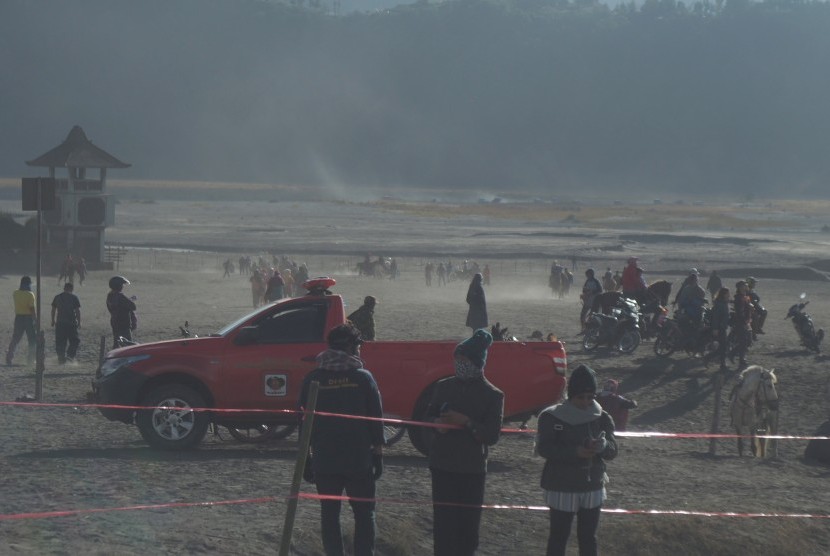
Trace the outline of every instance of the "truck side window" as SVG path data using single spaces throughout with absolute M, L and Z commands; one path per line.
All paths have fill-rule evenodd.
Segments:
M 259 344 L 304 343 L 320 343 L 325 341 L 323 337 L 325 325 L 327 307 L 323 303 L 298 307 L 289 308 L 283 311 L 269 315 L 257 323 L 259 330 Z

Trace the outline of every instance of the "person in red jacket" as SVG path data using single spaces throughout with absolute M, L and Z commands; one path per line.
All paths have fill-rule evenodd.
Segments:
M 638 407 L 638 402 L 628 399 L 618 394 L 619 383 L 613 379 L 607 379 L 603 385 L 603 389 L 597 396 L 596 400 L 599 404 L 613 419 L 616 431 L 625 431 L 627 427 L 627 423 L 629 416 L 629 410 Z

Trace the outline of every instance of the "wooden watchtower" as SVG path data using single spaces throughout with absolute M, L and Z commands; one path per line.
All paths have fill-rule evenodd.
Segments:
M 106 177 L 108 168 L 128 168 L 130 164 L 124 163 L 95 145 L 89 140 L 80 126 L 74 126 L 63 143 L 37 158 L 26 162 L 31 167 L 49 167 L 49 177 L 56 179 L 56 199 L 55 210 L 44 212 L 44 220 L 46 224 L 46 242 L 51 249 L 72 254 L 74 258 L 84 257 L 87 263 L 101 263 L 104 259 L 105 227 L 114 223 L 114 201 L 106 192 Z M 65 178 L 56 176 L 56 168 L 66 168 L 67 174 Z M 96 168 L 100 170 L 97 178 L 88 176 L 86 171 Z

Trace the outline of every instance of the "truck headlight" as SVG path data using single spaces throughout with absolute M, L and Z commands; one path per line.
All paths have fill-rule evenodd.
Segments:
M 110 375 L 120 368 L 134 363 L 140 361 L 148 359 L 150 355 L 145 353 L 144 355 L 107 359 L 102 362 L 100 369 L 100 376 L 103 377 Z

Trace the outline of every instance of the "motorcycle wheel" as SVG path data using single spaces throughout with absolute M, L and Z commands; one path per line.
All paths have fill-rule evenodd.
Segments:
M 617 346 L 619 351 L 626 354 L 629 354 L 636 350 L 640 343 L 641 337 L 637 330 L 628 330 L 623 333 L 618 342 Z
M 664 327 L 657 336 L 654 343 L 654 352 L 659 357 L 669 357 L 676 349 L 678 341 L 679 330 L 674 327 Z
M 592 351 L 598 347 L 600 343 L 600 330 L 597 328 L 591 328 L 585 332 L 583 339 L 583 347 L 586 352 Z

